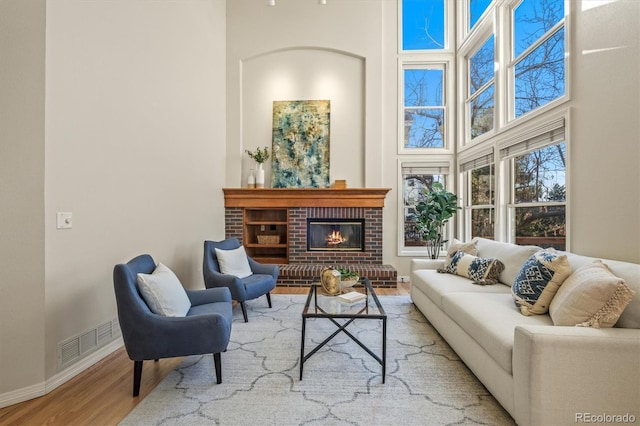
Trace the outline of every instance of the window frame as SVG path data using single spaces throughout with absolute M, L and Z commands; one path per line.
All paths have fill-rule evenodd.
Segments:
M 404 205 L 404 169 L 411 166 L 418 167 L 433 171 L 431 174 L 438 174 L 443 176 L 443 186 L 449 191 L 453 191 L 455 178 L 452 157 L 450 156 L 434 156 L 426 157 L 407 157 L 397 160 L 398 174 L 398 201 L 399 208 L 398 233 L 398 250 L 397 254 L 399 257 L 416 256 L 422 257 L 427 256 L 427 246 L 406 246 L 405 241 L 406 209 L 411 208 Z M 454 217 L 445 227 L 445 235 L 447 240 L 451 240 L 454 232 L 454 223 L 456 218 Z
M 472 28 L 467 28 L 470 20 L 469 0 L 445 0 L 445 49 L 402 50 L 402 1 L 398 2 L 398 125 L 398 154 L 397 158 L 398 200 L 398 256 L 426 257 L 426 247 L 405 247 L 405 220 L 403 163 L 421 163 L 427 165 L 447 161 L 451 164 L 444 180 L 446 189 L 458 188 L 459 204 L 463 208 L 447 226 L 446 234 L 449 241 L 454 234 L 462 238 L 470 238 L 470 223 L 472 208 L 470 204 L 470 172 L 462 172 L 460 166 L 477 155 L 492 149 L 494 157 L 494 240 L 515 242 L 515 208 L 526 207 L 525 203 L 513 204 L 512 176 L 513 162 L 510 157 L 502 157 L 500 150 L 528 138 L 534 138 L 562 120 L 566 155 L 565 180 L 566 197 L 564 202 L 547 202 L 555 204 L 563 204 L 565 209 L 565 236 L 566 250 L 571 250 L 571 167 L 570 108 L 565 105 L 571 98 L 571 65 L 572 38 L 571 17 L 572 7 L 571 0 L 564 0 L 564 17 L 523 52 L 518 58 L 514 58 L 514 12 L 522 0 L 492 0 Z M 404 66 L 447 64 L 445 75 L 445 123 L 444 148 L 404 148 Z M 515 67 L 527 52 L 532 52 L 560 29 L 564 27 L 564 95 L 515 118 Z M 467 107 L 470 97 L 469 60 L 493 33 L 494 38 L 494 102 L 493 129 L 471 140 L 470 112 Z M 458 166 L 455 170 L 451 168 L 452 163 Z
M 495 65 L 497 62 L 497 36 L 492 32 L 481 38 L 481 40 L 469 53 L 465 58 L 465 96 L 464 100 L 465 122 L 465 138 L 466 144 L 471 144 L 477 141 L 486 139 L 497 132 L 497 100 L 496 95 L 497 89 L 497 70 Z M 493 76 L 489 79 L 473 93 L 471 93 L 471 68 L 470 64 L 472 59 L 480 50 L 493 36 L 494 68 Z M 489 90 L 493 85 L 493 116 L 491 129 L 475 137 L 471 136 L 472 129 L 471 116 L 471 105 L 474 100 L 479 98 Z
M 523 0 L 510 0 L 505 5 L 506 10 L 502 22 L 503 27 L 508 29 L 508 33 L 504 35 L 508 39 L 503 45 L 504 58 L 506 59 L 503 72 L 506 76 L 507 89 L 506 106 L 502 119 L 506 126 L 512 123 L 527 121 L 547 112 L 570 100 L 570 89 L 571 63 L 570 59 L 571 43 L 571 26 L 570 22 L 571 10 L 571 0 L 564 0 L 564 17 L 519 55 L 515 58 L 515 11 Z M 515 115 L 516 104 L 515 99 L 516 94 L 515 69 L 517 64 L 556 34 L 562 27 L 564 31 L 564 94 L 517 117 Z
M 491 16 L 496 5 L 497 0 L 491 0 L 486 8 L 478 19 L 473 27 L 470 27 L 471 18 L 470 9 L 470 4 L 471 0 L 459 1 L 458 5 L 457 20 L 456 18 L 457 28 L 458 40 L 464 40 L 473 32 L 480 27 L 486 26 L 486 21 L 492 19 Z
M 415 49 L 407 50 L 403 49 L 403 37 L 404 33 L 403 24 L 403 10 L 402 12 L 403 1 L 399 0 L 397 3 L 398 11 L 398 41 L 397 50 L 400 55 L 407 54 L 424 54 L 441 53 L 445 52 L 450 53 L 454 53 L 455 40 L 456 14 L 455 0 L 444 0 L 444 41 L 445 45 L 443 49 Z
M 398 78 L 399 82 L 398 89 L 398 139 L 397 154 L 412 154 L 416 155 L 431 154 L 451 154 L 453 151 L 453 142 L 454 138 L 453 133 L 455 128 L 453 125 L 455 110 L 455 103 L 453 94 L 455 90 L 454 82 L 455 78 L 455 70 L 452 69 L 453 62 L 451 57 L 443 55 L 429 55 L 431 59 L 427 59 L 421 60 L 414 57 L 405 59 L 401 58 L 398 62 Z M 404 90 L 405 88 L 404 71 L 408 69 L 441 69 L 443 72 L 443 103 L 442 108 L 444 112 L 444 125 L 443 146 L 437 148 L 425 147 L 427 148 L 411 147 L 406 147 L 404 143 L 405 129 L 405 108 Z
M 457 159 L 457 164 L 460 198 L 462 202 L 461 207 L 462 220 L 459 221 L 458 232 L 466 241 L 472 238 L 472 211 L 476 210 L 489 208 L 493 209 L 494 238 L 495 240 L 497 231 L 496 227 L 498 210 L 499 210 L 498 201 L 499 186 L 497 177 L 498 171 L 498 164 L 496 160 L 496 152 L 492 146 L 470 152 L 466 152 Z M 493 204 L 480 204 L 474 205 L 472 202 L 472 182 L 471 180 L 473 171 L 488 166 L 493 166 Z
M 457 145 L 458 150 L 482 143 L 496 135 L 499 131 L 502 105 L 500 101 L 502 93 L 502 75 L 499 67 L 501 51 L 499 29 L 495 24 L 495 4 L 491 3 L 473 29 L 463 41 L 459 48 L 456 56 L 457 68 L 457 87 L 458 95 L 457 106 L 458 116 L 462 118 L 457 120 L 458 124 L 457 130 L 458 134 Z M 488 40 L 492 35 L 494 39 L 494 77 L 484 84 L 482 89 L 487 89 L 492 83 L 494 88 L 494 102 L 493 125 L 492 129 L 472 139 L 471 134 L 471 121 L 470 100 L 485 92 L 479 89 L 472 96 L 470 86 L 470 64 L 471 58 Z
M 570 120 L 570 110 L 566 109 L 539 117 L 513 129 L 500 136 L 496 142 L 499 169 L 496 173 L 499 182 L 496 195 L 501 200 L 496 202 L 499 206 L 500 211 L 496 213 L 496 221 L 501 220 L 494 231 L 496 240 L 511 242 L 515 244 L 516 240 L 515 215 L 515 208 L 565 205 L 565 251 L 570 251 L 571 232 L 570 217 L 571 184 L 570 179 L 570 134 L 568 124 Z M 556 201 L 525 203 L 515 203 L 513 187 L 515 170 L 514 163 L 514 158 L 522 154 L 560 143 L 564 141 L 566 162 L 565 167 L 565 202 Z M 504 151 L 527 141 L 531 141 L 531 149 L 505 154 Z M 562 137 L 557 136 L 558 132 L 562 132 Z M 548 141 L 543 140 L 550 134 Z

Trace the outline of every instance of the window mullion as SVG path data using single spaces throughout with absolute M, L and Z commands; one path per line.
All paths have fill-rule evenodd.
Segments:
M 516 58 L 514 58 L 509 62 L 509 66 L 512 67 L 514 66 L 551 38 L 555 33 L 564 27 L 565 20 L 563 19 L 556 23 L 553 27 L 537 40 L 533 43 Z M 515 47 L 511 45 L 511 51 L 508 57 L 512 59 Z

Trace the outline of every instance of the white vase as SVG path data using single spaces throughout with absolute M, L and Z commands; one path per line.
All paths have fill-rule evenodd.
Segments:
M 265 174 L 262 163 L 258 163 L 257 168 L 255 180 L 255 187 L 258 188 L 264 188 L 265 178 Z
M 250 173 L 247 179 L 247 184 L 248 188 L 255 188 L 256 186 L 254 171 L 252 168 L 250 171 Z

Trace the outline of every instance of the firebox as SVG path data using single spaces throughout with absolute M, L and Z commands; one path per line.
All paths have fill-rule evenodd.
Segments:
M 328 218 L 316 219 L 307 219 L 307 251 L 364 251 L 364 219 L 354 219 Z

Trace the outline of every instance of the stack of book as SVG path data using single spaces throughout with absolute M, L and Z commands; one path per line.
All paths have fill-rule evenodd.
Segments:
M 368 297 L 364 294 L 356 291 L 352 291 L 347 293 L 339 295 L 338 297 L 341 301 L 349 303 L 355 303 L 366 299 Z

